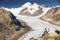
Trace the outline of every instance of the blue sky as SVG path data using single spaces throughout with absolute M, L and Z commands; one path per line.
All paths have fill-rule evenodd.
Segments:
M 44 4 L 50 7 L 53 6 L 60 5 L 60 0 L 0 0 L 0 6 L 9 7 L 10 8 L 14 7 L 18 7 L 22 5 L 27 2 L 29 2 L 34 3 L 34 2 L 39 4 L 41 4 L 39 5 Z

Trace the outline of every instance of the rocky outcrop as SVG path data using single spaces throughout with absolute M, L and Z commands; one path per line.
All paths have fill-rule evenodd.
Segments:
M 33 38 L 33 37 L 29 39 L 32 40 L 60 40 L 60 32 L 59 34 L 56 32 L 52 32 L 54 33 L 48 33 L 42 37 Z
M 26 3 L 22 6 L 22 11 L 21 9 L 19 14 L 21 15 L 30 16 L 36 16 L 41 14 L 42 12 L 42 8 L 40 7 L 41 6 L 36 3 L 32 4 L 28 2 Z
M 0 40 L 10 40 L 10 39 L 13 40 L 13 38 L 15 39 L 16 38 L 16 40 L 17 40 L 17 35 L 19 37 L 19 34 L 21 36 L 21 33 L 22 35 L 31 29 L 27 25 L 23 26 L 23 24 L 21 24 L 21 22 L 19 20 L 16 19 L 16 17 L 11 12 L 7 11 L 6 10 L 0 7 Z M 21 30 L 20 29 L 24 28 L 24 30 L 23 30 L 24 32 L 22 33 L 20 32 Z M 12 37 L 12 35 L 14 35 L 12 39 L 10 37 Z M 27 31 L 25 31 L 26 29 L 29 29 Z M 16 33 L 17 31 L 18 33 Z M 8 39 L 9 37 L 10 39 Z M 16 36 L 15 36 L 16 35 Z M 14 38 L 15 37 L 15 38 Z
M 50 34 L 47 34 L 42 37 L 34 38 L 29 39 L 31 40 L 60 40 L 60 34 L 52 33 L 48 33 Z
M 51 23 L 58 25 L 60 25 L 60 7 L 54 7 L 56 8 L 52 8 L 49 10 L 48 11 L 45 15 L 40 18 Z

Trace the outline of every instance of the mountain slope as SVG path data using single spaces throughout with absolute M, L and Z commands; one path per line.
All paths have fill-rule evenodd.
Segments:
M 25 24 L 25 22 L 17 20 L 15 16 L 9 11 L 7 11 L 1 7 L 0 8 L 0 40 L 17 40 L 17 38 L 18 38 L 27 32 L 31 29 L 28 25 Z M 17 34 L 17 32 L 18 32 L 18 33 Z
M 48 11 L 45 15 L 41 17 L 41 18 L 54 24 L 59 25 L 60 25 L 60 7 L 54 7 L 56 8 L 52 8 L 49 10 Z

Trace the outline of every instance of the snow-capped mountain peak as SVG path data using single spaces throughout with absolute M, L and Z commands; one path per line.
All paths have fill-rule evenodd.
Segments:
M 28 2 L 22 5 L 23 8 L 28 7 L 32 5 L 30 2 Z
M 28 2 L 23 5 L 22 4 L 22 8 L 24 9 L 20 10 L 20 14 L 27 15 L 25 14 L 29 15 L 36 14 L 34 15 L 41 14 L 42 10 L 42 9 L 39 4 L 35 3 L 31 4 L 32 3 Z

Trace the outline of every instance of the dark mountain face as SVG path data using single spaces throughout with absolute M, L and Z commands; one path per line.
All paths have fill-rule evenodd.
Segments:
M 11 35 L 16 31 L 19 31 L 22 27 L 23 29 L 23 27 L 20 21 L 19 22 L 11 12 L 7 11 L 4 9 L 0 7 L 0 38 L 1 40 L 5 40 L 6 35 Z M 6 36 L 8 37 L 10 36 Z M 1 39 L 1 37 L 2 37 L 2 38 Z
M 2 8 L 0 8 L 0 20 L 1 18 L 0 23 L 3 24 L 8 27 L 13 27 L 11 26 L 16 25 L 20 27 L 18 28 L 23 27 L 22 25 L 15 17 L 11 12 L 7 11 Z

